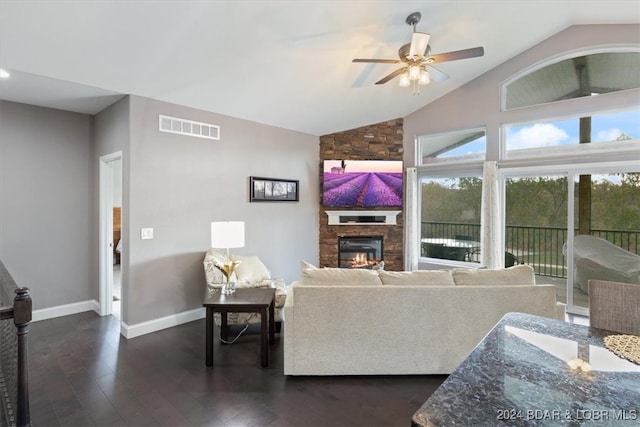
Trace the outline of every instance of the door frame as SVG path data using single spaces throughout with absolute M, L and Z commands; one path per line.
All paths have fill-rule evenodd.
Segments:
M 113 207 L 114 185 L 113 187 L 114 173 L 111 162 L 118 160 L 122 160 L 123 155 L 121 150 L 113 153 L 99 157 L 99 298 L 100 316 L 112 315 L 113 285 Z

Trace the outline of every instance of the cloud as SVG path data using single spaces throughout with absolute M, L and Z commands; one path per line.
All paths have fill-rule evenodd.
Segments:
M 565 145 L 571 143 L 569 135 L 562 129 L 552 124 L 547 123 L 543 124 L 538 123 L 533 125 L 522 128 L 512 133 L 509 133 L 507 139 L 507 147 L 509 150 L 533 148 L 546 147 Z
M 611 128 L 611 129 L 599 131 L 595 136 L 592 142 L 607 142 L 614 141 L 623 133 L 620 129 L 616 128 Z

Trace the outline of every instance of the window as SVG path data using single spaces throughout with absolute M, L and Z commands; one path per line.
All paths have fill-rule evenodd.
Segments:
M 563 246 L 567 241 L 568 195 L 567 177 L 559 174 L 539 174 L 530 176 L 516 176 L 505 178 L 505 266 L 511 266 L 517 263 L 531 265 L 539 279 L 537 283 L 554 284 L 558 290 L 557 295 L 559 301 L 567 303 L 567 274 Z
M 503 109 L 512 109 L 576 98 L 593 96 L 640 87 L 640 52 L 610 52 L 583 54 L 566 59 L 556 60 L 518 75 L 504 85 Z
M 482 189 L 482 177 L 478 174 L 462 174 L 455 177 L 442 177 L 424 176 L 420 177 L 421 202 L 421 257 L 476 263 L 480 263 L 480 224 Z
M 512 125 L 505 126 L 505 154 L 506 158 L 515 157 L 524 157 L 547 156 L 552 153 L 571 152 L 591 152 L 604 149 L 614 149 L 637 148 L 640 144 L 640 108 L 612 113 L 596 114 L 586 117 L 577 117 L 568 119 L 543 121 L 528 124 Z
M 456 132 L 452 132 L 435 135 L 419 136 L 417 151 L 419 157 L 417 164 L 426 164 L 446 161 L 475 160 L 480 160 L 484 159 L 486 151 L 486 138 L 484 129 L 475 129 Z
M 487 120 L 501 123 L 500 137 L 486 141 L 485 128 L 419 136 L 416 140 L 416 154 L 420 245 L 410 246 L 420 250 L 419 268 L 433 268 L 433 264 L 448 265 L 483 266 L 494 268 L 522 263 L 530 265 L 535 269 L 537 283 L 555 284 L 559 301 L 566 301 L 568 313 L 588 314 L 588 294 L 580 287 L 583 274 L 574 258 L 574 241 L 580 235 L 602 239 L 635 256 L 640 256 L 640 121 L 640 108 L 637 95 L 640 84 L 640 48 L 615 48 L 610 52 L 583 52 L 551 61 L 524 72 L 502 85 L 502 109 L 497 118 L 489 113 Z M 526 107 L 565 100 L 548 108 Z M 617 91 L 628 91 L 614 96 L 607 95 Z
M 505 225 L 504 230 L 506 255 L 511 254 L 519 262 L 534 267 L 538 283 L 554 284 L 558 291 L 557 296 L 559 301 L 567 303 L 571 311 L 586 314 L 588 307 L 588 279 L 600 279 L 627 282 L 634 280 L 633 275 L 640 274 L 640 270 L 634 267 L 640 260 L 640 173 L 634 172 L 639 166 L 620 165 L 613 167 L 592 164 L 569 168 L 560 166 L 555 168 L 556 172 L 531 175 L 511 172 L 505 176 Z
M 632 283 L 637 283 L 640 276 L 640 174 L 629 169 L 622 169 L 620 173 L 575 174 L 573 178 L 574 186 L 573 216 L 574 228 L 573 261 L 572 288 L 572 305 L 588 308 L 588 280 L 598 279 Z

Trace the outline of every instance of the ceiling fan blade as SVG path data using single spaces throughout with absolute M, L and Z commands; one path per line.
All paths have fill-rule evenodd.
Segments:
M 420 57 L 424 56 L 425 52 L 426 52 L 430 37 L 430 34 L 417 32 L 412 33 L 412 38 L 409 51 L 409 57 L 416 57 L 416 56 Z
M 437 82 L 442 82 L 448 79 L 449 79 L 449 75 L 448 75 L 435 67 L 431 65 L 428 66 L 428 71 L 432 81 Z
M 353 59 L 352 62 L 357 63 L 384 63 L 393 64 L 402 62 L 400 60 L 384 59 Z
M 391 73 L 375 83 L 376 85 L 385 83 L 396 77 L 404 72 L 406 67 L 402 67 Z
M 470 58 L 484 56 L 484 51 L 483 47 L 476 47 L 474 48 L 466 49 L 457 51 L 453 51 L 445 53 L 432 55 L 426 58 L 426 63 L 437 63 L 457 60 Z

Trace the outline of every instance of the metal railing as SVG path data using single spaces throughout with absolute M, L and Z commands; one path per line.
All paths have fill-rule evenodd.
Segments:
M 29 405 L 28 380 L 27 336 L 32 315 L 32 302 L 28 288 L 19 288 L 0 260 L 0 419 L 0 426 L 31 426 Z
M 563 246 L 567 239 L 567 229 L 558 227 L 542 227 L 507 225 L 505 232 L 505 248 L 507 252 L 514 255 L 519 263 L 530 264 L 538 275 L 562 278 L 567 278 L 566 263 L 563 252 Z M 472 224 L 441 222 L 421 222 L 421 238 L 459 239 L 480 241 L 480 224 Z M 640 254 L 640 231 L 592 229 L 590 235 L 602 238 L 632 253 Z

